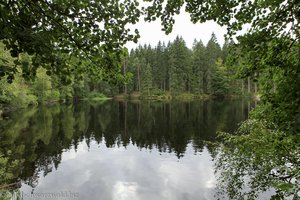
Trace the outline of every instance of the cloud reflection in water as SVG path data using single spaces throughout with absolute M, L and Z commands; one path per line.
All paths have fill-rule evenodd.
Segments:
M 35 193 L 41 193 L 66 191 L 79 192 L 79 199 L 113 199 L 124 200 L 147 199 L 151 200 L 156 199 L 214 199 L 215 178 L 212 159 L 205 147 L 201 153 L 194 154 L 193 148 L 189 143 L 185 156 L 180 159 L 173 153 L 162 153 L 156 150 L 139 149 L 132 144 L 126 147 L 114 148 L 107 148 L 105 145 L 92 142 L 89 149 L 84 140 L 77 148 L 76 153 L 74 148 L 62 154 L 62 161 L 58 169 L 49 174 L 45 177 L 40 177 L 38 186 L 34 190 Z M 30 188 L 24 184 L 21 190 L 26 193 L 30 192 Z

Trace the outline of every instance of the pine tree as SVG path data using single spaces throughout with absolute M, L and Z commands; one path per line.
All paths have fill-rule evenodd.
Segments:
M 166 71 L 165 65 L 164 67 L 163 56 L 163 47 L 161 42 L 159 41 L 154 51 L 155 51 L 154 54 L 153 72 L 155 75 L 153 78 L 153 86 L 161 90 L 163 90 L 164 86 L 164 82 Z
M 186 46 L 185 42 L 182 38 L 182 37 L 177 36 L 175 40 L 171 45 L 170 47 L 169 58 L 169 77 L 170 91 L 175 93 L 180 92 L 187 91 L 189 80 L 190 67 L 189 62 L 189 51 L 187 47 Z
M 141 85 L 141 90 L 142 94 L 149 96 L 150 96 L 152 88 L 152 70 L 150 65 L 149 63 L 145 65 L 144 64 L 142 68 Z
M 222 96 L 224 96 L 228 94 L 229 87 L 229 83 L 228 74 L 225 66 L 224 65 L 222 58 L 218 58 L 216 61 L 216 64 L 214 72 L 211 77 L 212 81 L 211 85 L 212 93 L 213 95 L 221 97 Z
M 203 69 L 205 66 L 206 53 L 206 49 L 202 41 L 200 40 L 199 42 L 195 40 L 193 45 L 192 56 L 192 80 L 191 84 L 192 88 L 192 92 L 197 93 L 203 93 Z
M 213 93 L 212 88 L 212 77 L 216 70 L 216 63 L 217 59 L 221 56 L 221 49 L 218 43 L 217 44 L 217 39 L 214 33 L 213 32 L 211 38 L 209 41 L 206 47 L 206 64 L 204 65 L 203 72 L 203 81 L 204 93 L 209 93 L 209 94 Z

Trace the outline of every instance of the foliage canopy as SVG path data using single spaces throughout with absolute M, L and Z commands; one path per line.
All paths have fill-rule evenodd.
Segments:
M 144 0 L 152 4 L 144 9 L 147 15 L 146 20 L 150 21 L 160 18 L 165 31 L 169 34 L 172 30 L 172 27 L 175 22 L 174 15 L 179 14 L 182 7 L 185 7 L 186 12 L 190 13 L 191 21 L 194 23 L 212 20 L 223 26 L 227 26 L 229 36 L 235 35 L 238 31 L 242 30 L 244 25 L 250 25 L 250 29 L 249 32 L 255 32 L 258 30 L 266 32 L 272 36 L 287 35 L 299 38 L 299 26 L 300 8 L 299 10 L 300 3 L 296 0 L 254 0 L 214 0 L 210 1 L 184 0 L 165 1 L 163 0 Z
M 47 1 L 15 0 L 5 0 L 0 2 L 0 38 L 9 50 L 13 57 L 18 57 L 20 53 L 26 53 L 32 56 L 33 64 L 29 67 L 23 66 L 22 72 L 25 77 L 30 78 L 34 77 L 36 73 L 36 69 L 41 66 L 47 69 L 49 76 L 52 72 L 59 74 L 71 74 L 70 59 L 71 55 L 81 59 L 76 65 L 82 64 L 82 60 L 86 60 L 90 66 L 89 69 L 104 79 L 108 79 L 115 76 L 119 71 L 120 66 L 119 62 L 122 56 L 126 55 L 123 49 L 123 45 L 128 41 L 137 41 L 139 35 L 136 29 L 134 33 L 126 26 L 129 24 L 135 24 L 139 18 L 140 14 L 137 0 L 111 1 L 97 1 L 82 0 L 78 1 L 60 0 Z M 0 69 L 0 77 L 7 75 L 8 82 L 12 81 L 17 70 L 17 65 L 21 65 L 16 58 L 15 67 L 9 67 L 3 64 Z
M 33 66 L 23 66 L 22 72 L 25 77 L 30 78 L 34 77 L 39 66 L 46 68 L 49 75 L 54 72 L 61 75 L 73 73 L 70 61 L 70 56 L 75 56 L 81 59 L 74 65 L 81 65 L 83 59 L 88 61 L 88 70 L 106 80 L 120 80 L 120 59 L 127 55 L 122 46 L 129 41 L 136 41 L 139 37 L 138 29 L 132 32 L 127 25 L 136 23 L 140 18 L 141 14 L 145 14 L 145 21 L 151 21 L 160 18 L 165 32 L 169 34 L 175 21 L 173 16 L 178 14 L 183 6 L 190 15 L 193 23 L 212 20 L 228 28 L 228 36 L 233 36 L 245 26 L 250 25 L 249 34 L 259 32 L 261 36 L 279 37 L 284 36 L 292 39 L 293 44 L 299 37 L 299 29 L 300 3 L 295 0 L 288 1 L 284 0 L 262 0 L 258 1 L 246 0 L 231 0 L 227 1 L 221 0 L 206 1 L 182 0 L 165 1 L 161 0 L 144 0 L 146 6 L 140 8 L 138 0 L 110 1 L 96 0 L 92 1 L 84 0 L 77 1 L 61 0 L 46 1 L 14 0 L 5 0 L 0 2 L 0 38 L 10 51 L 12 56 L 17 57 L 21 53 L 25 52 L 33 56 Z M 17 70 L 16 66 L 22 64 L 15 60 L 16 67 L 1 66 L 0 77 L 7 76 L 8 81 L 12 81 Z M 248 44 L 254 41 L 248 40 Z M 260 44 L 256 40 L 255 44 Z

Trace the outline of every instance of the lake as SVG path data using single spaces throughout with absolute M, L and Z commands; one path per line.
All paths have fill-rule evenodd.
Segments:
M 254 105 L 247 101 L 237 100 L 233 101 L 204 101 L 182 102 L 155 102 L 147 101 L 126 102 L 108 101 L 101 103 L 83 103 L 68 105 L 43 106 L 12 112 L 7 118 L 0 120 L 0 152 L 8 158 L 1 165 L 2 171 L 9 175 L 8 181 L 16 184 L 14 186 L 24 199 L 84 199 L 88 200 L 101 199 L 114 199 L 118 200 L 127 199 L 152 199 L 216 199 L 216 186 L 217 180 L 214 167 L 216 152 L 213 144 L 216 140 L 216 133 L 220 131 L 233 132 L 237 128 L 239 123 L 247 119 L 249 111 Z

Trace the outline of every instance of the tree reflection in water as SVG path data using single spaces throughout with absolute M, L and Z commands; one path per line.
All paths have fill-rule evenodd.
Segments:
M 239 122 L 247 118 L 249 108 L 247 102 L 233 101 L 180 102 L 165 103 L 161 102 L 118 102 L 110 101 L 105 103 L 92 105 L 86 103 L 73 105 L 43 106 L 11 113 L 8 119 L 1 119 L 0 124 L 0 184 L 2 188 L 8 186 L 19 188 L 21 182 L 36 188 L 41 173 L 45 176 L 60 166 L 63 152 L 71 147 L 77 149 L 78 144 L 85 141 L 89 147 L 91 141 L 104 144 L 109 148 L 126 147 L 131 144 L 140 149 L 156 149 L 160 152 L 174 152 L 179 159 L 185 155 L 188 143 L 192 145 L 195 152 L 201 152 L 205 146 L 212 155 L 216 155 L 216 147 L 206 144 L 206 141 L 215 141 L 217 131 L 233 132 L 237 127 Z

